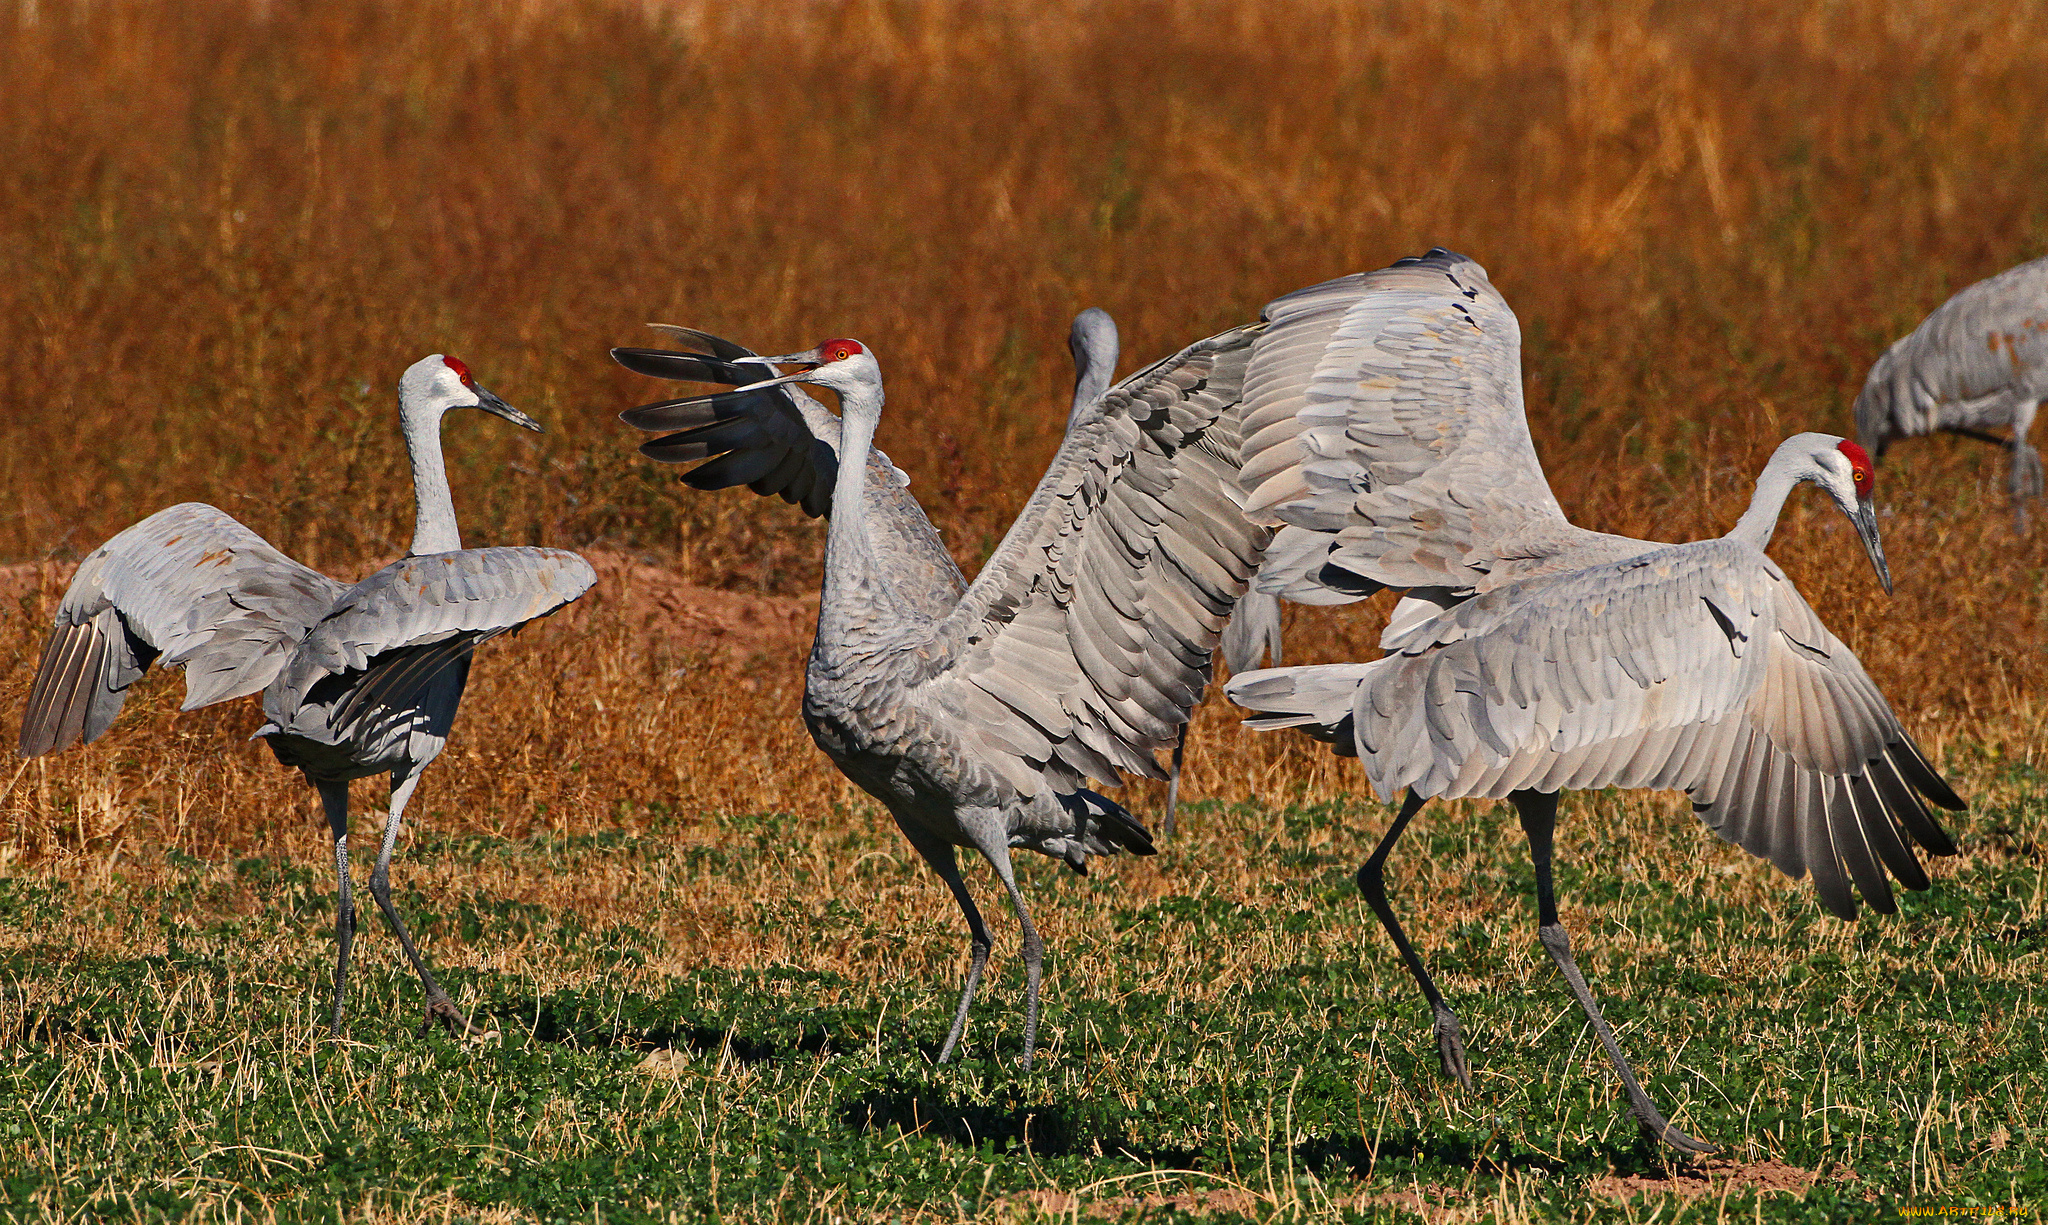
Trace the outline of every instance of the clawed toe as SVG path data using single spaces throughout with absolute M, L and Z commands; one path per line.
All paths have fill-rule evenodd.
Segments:
M 1632 1107 L 1632 1112 L 1646 1135 L 1680 1152 L 1692 1155 L 1709 1155 L 1721 1151 L 1718 1146 L 1691 1136 L 1676 1128 L 1652 1109 L 1647 1112 L 1639 1107 Z
M 440 1025 L 450 1037 L 487 1037 L 490 1033 L 474 1025 L 460 1009 L 444 994 L 437 994 L 434 998 L 430 998 L 418 1036 L 424 1038 L 436 1024 Z
M 1445 1075 L 1456 1079 L 1465 1090 L 1470 1091 L 1473 1086 L 1459 1025 L 1454 1014 L 1446 1008 L 1436 1014 L 1435 1031 L 1441 1066 Z

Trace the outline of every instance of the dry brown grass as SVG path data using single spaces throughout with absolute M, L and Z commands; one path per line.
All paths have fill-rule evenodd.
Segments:
M 1066 319 L 1084 304 L 1112 309 L 1135 362 L 1245 319 L 1275 293 L 1445 243 L 1484 261 L 1524 321 L 1531 421 L 1554 485 L 1575 520 L 1600 529 L 1678 540 L 1726 530 L 1771 446 L 1797 428 L 1847 429 L 1846 404 L 1879 348 L 1959 286 L 2048 249 L 2048 94 L 2033 7 L 1906 3 L 1516 6 L 1496 3 L 1040 3 L 1005 12 L 935 0 L 841 4 L 289 3 L 13 0 L 0 21 L 0 471 L 0 558 L 74 558 L 145 513 L 182 498 L 214 501 L 310 564 L 357 574 L 403 547 L 410 505 L 390 400 L 396 372 L 425 351 L 452 351 L 551 430 L 539 439 L 458 417 L 447 437 L 471 541 L 610 548 L 734 592 L 795 595 L 815 588 L 821 531 L 778 502 L 680 493 L 610 415 L 653 390 L 603 359 L 651 318 L 699 324 L 772 350 L 853 333 L 882 353 L 894 396 L 881 436 L 970 572 L 994 544 L 1058 441 Z M 786 811 L 818 824 L 821 857 L 838 831 L 887 828 L 814 752 L 795 719 L 798 654 L 694 660 L 617 610 L 596 609 L 497 646 L 478 669 L 456 743 L 426 783 L 418 824 L 446 834 L 650 828 L 682 842 L 724 840 L 717 814 Z M 1881 476 L 1898 596 L 1881 595 L 1846 526 L 1816 498 L 1796 499 L 1774 551 L 1932 746 L 1981 745 L 1985 759 L 2041 759 L 2048 530 L 2015 540 L 2003 515 L 2002 463 L 1978 444 L 1932 441 L 1899 448 Z M 248 704 L 176 716 L 176 683 L 145 684 L 103 744 L 19 767 L 5 783 L 0 857 L 82 879 L 147 872 L 165 846 L 217 861 L 256 852 L 322 859 L 311 797 L 256 744 Z M 1317 798 L 1359 788 L 1355 769 L 1302 742 L 1242 736 L 1214 701 L 1197 718 L 1189 795 Z M 56 587 L 22 597 L 0 625 L 0 707 L 18 711 Z M 1295 614 L 1294 658 L 1365 657 L 1377 625 L 1355 612 Z M 601 909 L 647 903 L 621 881 L 505 881 L 520 897 Z M 723 921 L 677 939 L 678 956 L 780 956 Z M 906 888 L 948 950 L 946 899 L 914 877 Z M 1218 843 L 1214 865 L 1249 894 L 1258 875 Z M 1191 887 L 1132 867 L 1125 888 Z M 738 876 L 729 903 L 783 888 Z

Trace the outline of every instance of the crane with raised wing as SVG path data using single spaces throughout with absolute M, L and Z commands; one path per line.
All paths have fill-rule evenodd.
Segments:
M 1567 521 L 1542 472 L 1523 412 L 1517 320 L 1478 263 L 1440 248 L 1381 270 L 1328 282 L 1276 300 L 1246 376 L 1242 481 L 1250 510 L 1311 536 L 1287 579 L 1355 596 L 1402 589 L 1373 662 L 1275 668 L 1233 677 L 1227 696 L 1255 712 L 1252 727 L 1295 727 L 1358 759 L 1382 799 L 1407 796 L 1357 881 L 1427 999 L 1444 1072 L 1471 1086 L 1459 1023 L 1396 920 L 1384 888 L 1384 863 L 1404 828 L 1429 798 L 1506 798 L 1518 813 L 1535 868 L 1539 935 L 1605 1050 L 1645 1131 L 1681 1151 L 1712 1151 L 1668 1121 L 1639 1084 L 1574 961 L 1552 888 L 1552 846 L 1559 791 L 1611 787 L 1684 789 L 1706 826 L 1796 879 L 1808 875 L 1829 912 L 1853 918 L 1857 892 L 1876 911 L 1895 909 L 1890 879 L 1919 890 L 1930 884 L 1913 848 L 1953 855 L 1955 845 L 1921 800 L 1954 810 L 1963 804 L 1922 753 L 1849 648 L 1827 630 L 1766 551 L 1785 500 L 1800 483 L 1814 484 L 1850 519 L 1887 592 L 1892 585 L 1871 500 L 1874 468 L 1859 444 L 1816 432 L 1785 439 L 1762 471 L 1749 508 L 1726 537 L 1672 545 L 1588 531 Z
M 954 1055 L 993 940 L 959 870 L 955 848 L 974 849 L 990 863 L 1018 915 L 1027 987 L 1022 1063 L 1035 1054 L 1043 947 L 1015 879 L 1010 851 L 1032 849 L 1085 873 L 1091 856 L 1154 849 L 1142 824 L 1086 782 L 1119 783 L 1125 773 L 1164 778 L 1153 753 L 1171 746 L 1208 681 L 1215 644 L 1270 535 L 1242 515 L 1237 487 L 1237 393 L 1257 326 L 1202 341 L 1120 383 L 1082 407 L 1029 503 L 970 587 L 955 587 L 928 551 L 945 554 L 926 518 L 872 442 L 884 399 L 880 367 L 864 344 L 834 339 L 806 352 L 762 360 L 701 333 L 671 332 L 695 340 L 705 352 L 615 351 L 623 365 L 649 375 L 742 385 L 729 392 L 650 405 L 621 414 L 632 426 L 671 433 L 642 445 L 654 459 L 704 463 L 684 476 L 696 488 L 744 484 L 830 513 L 819 626 L 807 670 L 803 715 L 816 743 L 851 780 L 882 802 L 912 845 L 947 885 L 970 928 L 970 966 L 938 1061 Z M 802 381 L 839 393 L 843 417 L 811 422 L 802 401 L 780 393 Z M 803 367 L 793 374 L 744 381 L 764 362 Z
M 441 418 L 452 409 L 475 407 L 537 432 L 540 424 L 478 385 L 462 361 L 436 353 L 412 365 L 400 381 L 400 417 L 414 478 L 417 519 L 408 555 L 351 586 L 300 565 L 223 511 L 202 503 L 172 505 L 122 531 L 83 560 L 61 602 L 27 702 L 18 751 L 28 758 L 99 738 L 115 720 L 129 688 L 153 663 L 184 668 L 187 710 L 261 691 L 266 722 L 258 731 L 282 763 L 298 768 L 318 794 L 332 832 L 337 888 L 337 953 L 330 1032 L 341 1029 L 356 920 L 348 852 L 348 781 L 389 773 L 391 802 L 369 889 L 424 987 L 427 1023 L 479 1033 L 436 981 L 390 899 L 389 870 L 404 810 L 422 772 L 445 748 L 477 644 L 560 609 L 595 583 L 592 567 L 574 552 L 530 547 L 462 548 L 440 441 Z

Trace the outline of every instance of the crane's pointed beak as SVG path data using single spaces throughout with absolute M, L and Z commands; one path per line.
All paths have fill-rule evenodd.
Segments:
M 758 360 L 775 365 L 798 365 L 802 368 L 795 372 L 736 387 L 726 394 L 734 394 L 801 381 L 821 364 L 821 356 L 816 348 L 800 353 L 762 358 Z
M 1873 501 L 1867 497 L 1860 500 L 1856 511 L 1849 516 L 1859 536 L 1888 596 L 1893 592 L 1893 583 L 1880 540 Z
M 472 387 L 480 399 L 476 407 L 534 432 L 545 432 L 540 424 L 525 413 L 511 406 L 495 395 L 479 385 Z

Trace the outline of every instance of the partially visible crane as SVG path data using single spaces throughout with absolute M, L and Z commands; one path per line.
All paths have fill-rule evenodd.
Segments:
M 1329 282 L 1274 301 L 1245 385 L 1243 480 L 1250 508 L 1320 536 L 1322 548 L 1297 567 L 1298 577 L 1352 595 L 1403 588 L 1373 662 L 1270 669 L 1232 678 L 1227 696 L 1255 712 L 1253 727 L 1296 727 L 1360 760 L 1380 797 L 1407 796 L 1357 881 L 1430 1005 L 1443 1070 L 1471 1087 L 1459 1023 L 1401 930 L 1384 893 L 1383 866 L 1401 832 L 1429 797 L 1507 798 L 1518 812 L 1535 867 L 1540 941 L 1557 965 L 1625 1087 L 1634 1115 L 1649 1134 L 1684 1152 L 1713 1150 L 1670 1124 L 1641 1088 L 1576 965 L 1555 904 L 1550 863 L 1559 790 L 1611 787 L 1683 788 L 1707 826 L 1796 879 L 1809 873 L 1825 908 L 1853 919 L 1857 892 L 1880 913 L 1895 909 L 1887 872 L 1910 890 L 1930 885 L 1912 846 L 1945 856 L 1956 847 L 1919 798 L 1955 810 L 1963 803 L 1927 761 L 1848 647 L 1830 634 L 1765 551 L 1786 498 L 1799 483 L 1816 484 L 1852 522 L 1887 592 L 1892 587 L 1872 507 L 1873 465 L 1858 444 L 1826 434 L 1797 434 L 1777 447 L 1740 522 L 1723 538 L 1673 545 L 1590 532 L 1568 523 L 1544 477 L 1523 415 L 1517 321 L 1478 263 L 1441 249 L 1382 270 Z
M 1119 334 L 1112 316 L 1102 309 L 1090 307 L 1077 314 L 1070 328 L 1069 347 L 1075 366 L 1075 387 L 1068 422 L 1069 431 L 1085 419 L 1088 408 L 1111 388 L 1120 351 Z M 1233 611 L 1218 645 L 1232 674 L 1253 670 L 1269 658 L 1274 667 L 1282 663 L 1282 621 L 1278 596 L 1261 591 L 1257 585 L 1266 572 L 1262 569 Z M 1183 723 L 1172 751 L 1169 768 L 1166 807 L 1161 829 L 1161 841 L 1170 840 L 1176 829 L 1177 805 L 1189 724 Z
M 2022 264 L 1963 289 L 1931 313 L 1912 332 L 1893 343 L 1871 368 L 1853 409 L 1860 443 L 1881 458 L 1892 441 L 1943 431 L 1988 442 L 2009 451 L 2009 486 L 2016 529 L 2027 530 L 2026 500 L 2043 494 L 2043 462 L 2027 438 L 2041 401 L 2048 396 L 2048 257 Z M 2009 438 L 1989 431 L 2009 429 Z
M 1202 341 L 1130 378 L 1084 407 L 1026 507 L 973 584 L 962 593 L 941 581 L 913 542 L 937 536 L 871 443 L 884 401 L 879 365 L 863 344 L 839 338 L 806 352 L 765 359 L 694 332 L 705 353 L 617 350 L 621 363 L 646 374 L 731 384 L 748 363 L 798 364 L 798 372 L 749 382 L 729 392 L 631 409 L 621 417 L 639 429 L 680 431 L 642 446 L 653 458 L 707 462 L 684 477 L 698 488 L 745 483 L 830 512 L 823 598 L 807 674 L 803 715 L 815 741 L 850 779 L 883 803 L 913 846 L 947 885 L 971 930 L 970 966 L 939 1061 L 954 1054 L 993 941 L 957 865 L 955 848 L 973 848 L 991 863 L 1019 918 L 1027 985 L 1022 1064 L 1029 1068 L 1035 1051 L 1043 947 L 1015 881 L 1010 850 L 1033 849 L 1084 873 L 1091 855 L 1152 852 L 1150 836 L 1128 812 L 1084 783 L 1120 783 L 1125 772 L 1162 779 L 1153 752 L 1169 747 L 1207 683 L 1216 642 L 1270 535 L 1242 515 L 1236 489 L 1238 392 L 1257 326 Z M 777 394 L 801 381 L 837 391 L 843 415 L 835 424 L 809 424 L 798 400 Z M 830 472 L 829 494 L 803 483 Z
M 451 409 L 475 407 L 537 432 L 541 425 L 476 384 L 463 362 L 436 353 L 412 365 L 400 381 L 400 417 L 414 478 L 417 521 L 408 555 L 350 587 L 293 561 L 230 516 L 206 503 L 185 503 L 159 511 L 118 534 L 83 561 L 60 604 L 23 716 L 18 752 L 28 758 L 99 738 L 116 718 L 128 689 L 153 662 L 185 668 L 187 710 L 261 691 L 266 722 L 258 731 L 283 764 L 298 768 L 318 793 L 333 834 L 337 889 L 337 955 L 330 1034 L 340 1031 L 356 920 L 348 857 L 348 781 L 388 772 L 391 804 L 369 889 L 426 991 L 426 1027 L 438 1022 L 450 1032 L 479 1032 L 439 986 L 390 900 L 389 867 L 405 806 L 423 770 L 444 748 L 477 644 L 557 610 L 593 586 L 595 574 L 574 552 L 528 547 L 462 549 L 441 448 L 440 419 Z

